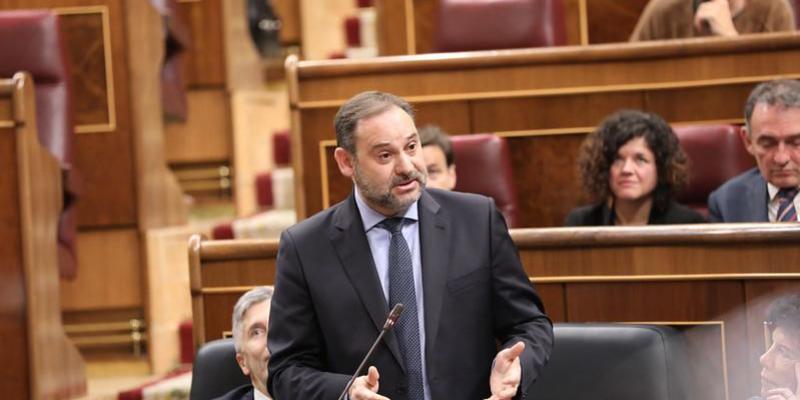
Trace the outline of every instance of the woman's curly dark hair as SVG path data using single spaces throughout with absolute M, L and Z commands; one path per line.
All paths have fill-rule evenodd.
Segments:
M 653 207 L 658 210 L 664 210 L 674 195 L 686 185 L 688 173 L 688 160 L 680 146 L 677 138 L 670 126 L 658 115 L 637 110 L 621 110 L 607 117 L 594 132 L 588 135 L 581 146 L 578 163 L 584 190 L 595 202 L 602 202 L 613 196 L 609 185 L 610 168 L 616 157 L 620 148 L 633 138 L 644 137 L 646 143 L 655 156 L 658 179 L 653 195 Z

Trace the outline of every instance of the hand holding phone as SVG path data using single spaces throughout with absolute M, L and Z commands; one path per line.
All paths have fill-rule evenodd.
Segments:
M 734 26 L 730 6 L 728 0 L 694 0 L 695 11 L 694 18 L 694 25 L 698 31 L 717 36 L 737 36 L 738 32 Z

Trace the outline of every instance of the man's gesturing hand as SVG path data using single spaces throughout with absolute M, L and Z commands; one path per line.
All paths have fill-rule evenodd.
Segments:
M 525 347 L 524 342 L 519 342 L 507 349 L 502 350 L 496 355 L 490 378 L 491 397 L 487 400 L 508 400 L 514 397 L 517 393 L 521 378 L 521 366 L 519 357 L 522 353 Z
M 387 398 L 377 394 L 379 386 L 379 374 L 377 368 L 370 365 L 367 375 L 356 378 L 350 388 L 348 394 L 349 400 L 390 400 Z

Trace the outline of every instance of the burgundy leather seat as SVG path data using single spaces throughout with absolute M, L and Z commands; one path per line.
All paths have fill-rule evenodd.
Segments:
M 508 144 L 505 139 L 491 134 L 475 134 L 469 135 L 451 136 L 454 157 L 457 175 L 456 185 L 454 190 L 464 192 L 477 193 L 493 198 L 498 208 L 504 216 L 509 228 L 519 227 L 519 207 L 516 190 L 513 179 L 513 172 Z
M 59 223 L 58 241 L 59 249 L 60 275 L 65 278 L 73 278 L 76 274 L 76 211 L 74 205 L 78 190 L 78 176 L 72 168 L 72 145 L 74 133 L 70 95 L 68 65 L 58 17 L 48 11 L 34 10 L 0 12 L 0 42 L 0 76 L 9 78 L 17 71 L 28 71 L 34 78 L 37 113 L 37 124 L 39 141 L 59 162 L 63 171 L 64 201 L 63 211 Z
M 689 186 L 676 197 L 678 201 L 708 216 L 707 205 L 707 199 L 709 194 L 729 179 L 755 166 L 755 161 L 745 148 L 739 135 L 739 127 L 734 125 L 715 124 L 709 125 L 682 126 L 673 128 L 690 162 Z
M 566 44 L 566 32 L 562 0 L 439 0 L 437 27 L 434 34 L 434 50 L 441 52 L 484 50 L 535 47 L 557 46 Z

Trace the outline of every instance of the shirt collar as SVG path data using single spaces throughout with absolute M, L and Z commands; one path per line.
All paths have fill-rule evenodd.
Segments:
M 769 201 L 770 203 L 774 201 L 777 195 L 780 190 L 780 188 L 774 185 L 769 182 L 767 182 L 767 186 L 769 197 Z
M 362 220 L 365 232 L 368 231 L 381 222 L 387 217 L 371 208 L 365 201 L 361 195 L 359 189 L 356 187 L 354 188 L 356 204 Z M 416 221 L 418 218 L 418 200 L 417 200 L 403 212 L 398 214 L 399 216 Z
M 265 394 L 261 392 L 255 387 L 253 387 L 254 393 L 254 400 L 271 400 L 271 398 Z

